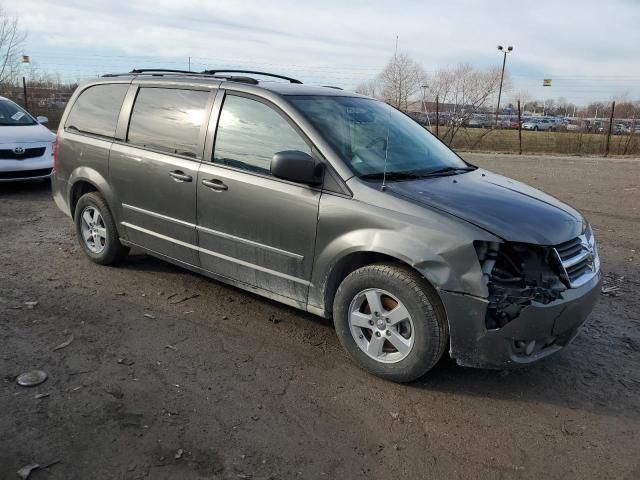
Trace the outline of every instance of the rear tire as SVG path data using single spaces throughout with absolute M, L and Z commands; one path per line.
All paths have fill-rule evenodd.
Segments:
M 108 206 L 103 197 L 98 192 L 91 192 L 84 195 L 79 199 L 75 209 L 74 219 L 76 227 L 76 232 L 79 243 L 85 254 L 94 262 L 101 265 L 110 265 L 120 261 L 129 253 L 129 248 L 121 244 L 115 222 Z
M 422 376 L 437 363 L 445 351 L 449 337 L 448 326 L 443 306 L 434 288 L 416 272 L 407 267 L 391 264 L 373 264 L 356 270 L 346 277 L 339 287 L 334 300 L 333 309 L 334 323 L 340 342 L 357 364 L 374 375 L 396 382 L 410 382 Z M 406 317 L 402 322 L 397 320 Z

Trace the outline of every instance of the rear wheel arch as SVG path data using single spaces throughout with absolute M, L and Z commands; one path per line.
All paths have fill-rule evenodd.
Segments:
M 93 183 L 87 180 L 83 179 L 79 179 L 71 186 L 69 194 L 69 208 L 72 218 L 75 218 L 75 210 L 78 202 L 81 197 L 85 194 L 91 192 L 96 192 L 101 193 L 97 186 Z

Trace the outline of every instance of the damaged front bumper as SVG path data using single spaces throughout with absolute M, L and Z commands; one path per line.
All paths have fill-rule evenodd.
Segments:
M 487 299 L 455 292 L 441 290 L 440 294 L 448 317 L 451 337 L 450 355 L 461 365 L 484 368 L 504 368 L 532 363 L 559 351 L 572 340 L 596 304 L 600 290 L 601 275 L 598 271 L 589 281 L 578 288 L 567 289 L 562 293 L 561 298 L 545 304 L 534 301 L 522 309 L 519 316 L 500 328 L 486 329 L 486 316 L 489 303 Z

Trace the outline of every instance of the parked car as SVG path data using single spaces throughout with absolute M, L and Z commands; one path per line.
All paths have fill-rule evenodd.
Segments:
M 486 123 L 485 119 L 484 119 L 480 117 L 472 117 L 466 122 L 468 127 L 473 128 L 484 128 Z
M 556 129 L 556 125 L 555 121 L 545 118 L 535 118 L 527 121 L 523 123 L 522 128 L 523 130 L 546 131 L 552 131 Z
M 53 142 L 56 136 L 44 126 L 49 122 L 46 117 L 33 117 L 25 110 L 9 99 L 0 96 L 0 182 L 5 182 L 34 179 L 47 179 L 51 174 L 53 163 Z
M 577 119 L 569 119 L 566 124 L 566 130 L 572 132 L 576 132 L 581 131 L 585 129 L 584 121 Z
M 435 365 L 446 350 L 461 365 L 497 368 L 529 364 L 557 352 L 573 339 L 598 298 L 602 275 L 593 230 L 579 212 L 549 195 L 466 162 L 413 120 L 382 102 L 345 91 L 304 85 L 297 80 L 261 82 L 245 73 L 135 71 L 131 74 L 113 75 L 80 86 L 70 101 L 60 123 L 53 189 L 54 202 L 74 220 L 79 244 L 86 255 L 97 264 L 111 264 L 123 259 L 131 246 L 204 275 L 330 319 L 342 344 L 358 365 L 383 378 L 403 382 L 419 378 Z
M 631 127 L 628 125 L 621 123 L 614 125 L 613 132 L 613 134 L 620 135 L 627 134 L 631 133 Z

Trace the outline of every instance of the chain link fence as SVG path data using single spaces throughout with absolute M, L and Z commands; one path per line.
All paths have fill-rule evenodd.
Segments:
M 455 114 L 447 111 L 441 112 L 437 110 L 426 112 L 406 112 L 413 118 L 439 137 L 442 141 L 456 150 L 530 154 L 609 155 L 621 155 L 640 156 L 640 119 L 632 118 L 619 118 L 615 116 L 615 102 L 611 102 L 605 117 L 521 115 L 513 114 L 465 113 Z

